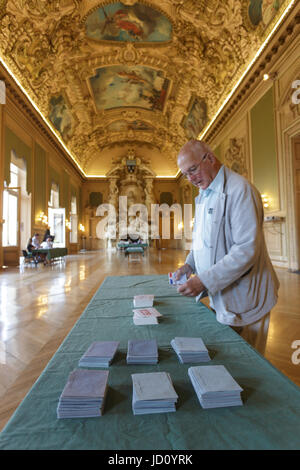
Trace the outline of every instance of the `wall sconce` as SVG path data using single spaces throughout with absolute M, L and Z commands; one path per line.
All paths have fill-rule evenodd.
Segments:
M 71 223 L 67 218 L 65 224 L 68 229 L 71 230 Z
M 81 224 L 79 224 L 79 229 L 82 233 L 83 232 L 85 231 L 85 227 Z
M 41 211 L 38 216 L 37 219 L 38 222 L 42 222 L 43 224 L 48 225 L 48 217 L 43 213 L 45 212 Z
M 183 228 L 183 224 L 181 221 L 178 225 L 178 230 L 182 230 Z
M 193 228 L 194 224 L 194 219 L 193 217 L 190 223 L 190 227 Z
M 262 194 L 261 196 L 263 203 L 263 207 L 265 208 L 269 208 L 271 204 L 271 198 L 265 194 Z

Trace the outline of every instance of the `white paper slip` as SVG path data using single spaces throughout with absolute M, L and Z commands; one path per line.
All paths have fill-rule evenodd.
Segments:
M 170 374 L 165 372 L 154 372 L 150 373 L 132 374 L 132 378 L 135 394 L 137 400 L 177 400 L 178 396 L 173 386 L 171 379 Z
M 134 315 L 133 317 L 133 321 L 135 325 L 154 325 L 158 324 L 158 322 L 157 317 L 144 317 L 146 318 L 139 317 Z
M 136 317 L 144 318 L 153 317 L 158 317 L 162 316 L 153 306 L 152 308 L 134 309 L 133 312 L 134 313 Z
M 227 370 L 224 365 L 213 365 L 209 366 L 196 366 L 190 368 L 194 375 L 202 395 L 206 393 L 217 392 L 236 391 L 241 392 L 243 389 L 239 385 L 233 378 Z
M 115 341 L 99 341 L 97 342 L 93 342 L 88 349 L 80 359 L 79 362 L 79 366 L 93 367 L 108 367 L 111 363 L 114 357 L 118 347 L 119 342 Z
M 63 390 L 62 395 L 63 398 L 68 397 L 80 397 L 89 398 L 102 397 L 104 396 L 107 383 L 108 375 L 109 371 L 101 371 L 80 369 L 76 369 L 69 374 L 68 380 Z
M 210 357 L 207 349 L 202 339 L 200 338 L 180 337 L 176 337 L 170 342 L 179 359 L 181 363 L 185 363 L 192 362 L 196 363 L 199 362 L 206 362 L 210 361 Z
M 177 350 L 181 352 L 192 352 L 207 351 L 207 349 L 203 341 L 200 337 L 194 338 L 196 337 L 175 337 L 174 339 L 174 343 L 176 347 Z
M 156 364 L 158 361 L 158 352 L 157 343 L 155 339 L 151 340 L 128 340 L 128 348 L 127 355 L 126 359 L 128 364 Z
M 134 324 L 139 325 L 143 325 L 158 324 L 158 317 L 162 316 L 156 309 L 152 307 L 153 308 L 135 309 L 133 311 L 134 313 L 133 318 Z
M 241 393 L 242 389 L 229 373 L 225 367 L 221 365 L 217 365 L 215 366 L 204 366 L 190 367 L 188 370 L 188 374 L 190 378 L 200 403 L 203 408 L 212 408 L 244 405 L 241 399 Z
M 154 295 L 136 295 L 133 300 L 133 304 L 135 308 L 152 307 L 153 305 L 154 299 Z
M 113 357 L 116 352 L 117 348 L 118 348 L 119 342 L 115 341 L 96 341 L 98 342 L 93 342 L 83 356 L 88 357 Z
M 175 275 L 175 271 L 174 273 L 170 272 L 169 274 L 168 272 L 169 284 L 175 286 L 176 286 L 184 284 L 188 280 L 186 274 L 185 274 L 178 280 L 176 280 Z
M 81 369 L 76 369 L 70 373 L 68 380 L 59 399 L 57 409 L 57 418 L 97 417 L 102 415 L 107 389 L 108 371 L 87 370 Z
M 151 339 L 153 340 L 128 340 L 128 354 L 131 356 L 137 356 L 141 357 L 146 356 L 156 356 L 158 355 L 157 344 L 156 339 Z
M 176 411 L 176 404 L 178 396 L 173 386 L 171 378 L 169 374 L 165 372 L 155 372 L 157 373 L 132 374 L 133 389 L 132 402 L 132 408 L 134 415 L 160 413 L 172 412 Z

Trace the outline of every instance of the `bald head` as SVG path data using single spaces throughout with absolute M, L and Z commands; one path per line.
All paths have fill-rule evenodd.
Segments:
M 208 144 L 203 141 L 195 140 L 197 139 L 193 139 L 189 141 L 180 149 L 178 156 L 178 159 L 183 158 L 187 155 L 192 155 L 196 158 L 200 158 L 201 159 L 204 154 L 208 152 L 213 155 L 213 151 L 211 149 Z
M 191 182 L 193 184 L 201 189 L 206 189 L 215 177 L 220 169 L 221 164 L 209 146 L 205 142 L 193 139 L 189 141 L 183 146 L 179 152 L 177 162 L 182 174 L 186 176 Z

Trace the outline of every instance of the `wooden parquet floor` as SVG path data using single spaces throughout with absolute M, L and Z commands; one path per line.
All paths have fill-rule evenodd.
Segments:
M 138 262 L 131 262 L 123 253 L 98 251 L 68 256 L 65 261 L 48 267 L 43 266 L 19 268 L 8 268 L 0 273 L 0 431 L 14 411 L 30 389 L 77 320 L 106 276 L 117 275 L 152 274 L 166 274 L 177 269 L 185 260 L 185 252 L 178 250 L 157 250 L 151 247 Z M 276 268 L 281 284 L 278 303 L 272 311 L 265 357 L 295 383 L 300 386 L 300 365 L 292 362 L 293 349 L 291 344 L 296 340 L 300 340 L 300 275 Z

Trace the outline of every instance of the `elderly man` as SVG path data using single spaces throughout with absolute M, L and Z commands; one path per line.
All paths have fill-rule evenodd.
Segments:
M 178 167 L 191 183 L 199 188 L 199 194 L 196 198 L 196 208 L 192 249 L 188 255 L 185 264 L 176 271 L 177 280 L 185 273 L 189 280 L 178 288 L 178 292 L 185 296 L 196 297 L 197 301 L 208 293 L 211 308 L 215 310 L 217 321 L 230 326 L 259 351 L 264 354 L 269 322 L 270 310 L 276 303 L 279 283 L 266 249 L 263 230 L 264 215 L 261 197 L 257 189 L 243 177 L 222 165 L 205 142 L 192 140 L 183 146 L 178 155 Z

